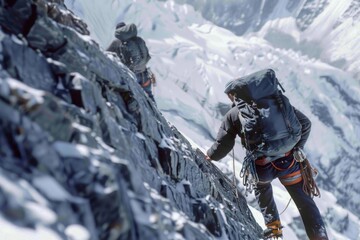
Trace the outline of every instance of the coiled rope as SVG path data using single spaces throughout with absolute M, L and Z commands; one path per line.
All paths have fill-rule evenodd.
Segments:
M 317 196 L 319 197 L 321 196 L 320 191 L 315 181 L 314 177 L 316 177 L 318 173 L 318 170 L 312 167 L 309 162 L 308 159 L 306 159 L 302 162 L 300 162 L 301 173 L 303 180 L 303 191 L 308 195 L 311 197 Z

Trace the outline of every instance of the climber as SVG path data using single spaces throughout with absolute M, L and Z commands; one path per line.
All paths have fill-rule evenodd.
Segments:
M 312 194 L 304 190 L 304 182 L 306 182 L 302 174 L 302 163 L 293 157 L 302 153 L 304 156 L 303 148 L 309 136 L 311 127 L 311 122 L 303 113 L 289 105 L 294 114 L 295 121 L 299 124 L 299 137 L 295 139 L 295 146 L 291 145 L 290 151 L 286 150 L 286 154 L 272 155 L 268 156 L 260 154 L 260 147 L 254 148 L 255 140 L 250 138 L 257 134 L 255 132 L 253 136 L 246 136 L 246 132 L 251 126 L 244 119 L 245 116 L 241 114 L 243 110 L 239 106 L 247 104 L 241 98 L 236 90 L 244 84 L 244 79 L 241 79 L 242 83 L 236 86 L 236 80 L 229 82 L 226 86 L 225 92 L 233 104 L 231 109 L 227 112 L 218 132 L 217 137 L 215 142 L 207 152 L 206 159 L 218 161 L 227 155 L 234 146 L 236 135 L 240 135 L 241 141 L 247 152 L 256 157 L 253 159 L 255 175 L 257 180 L 254 185 L 255 195 L 263 216 L 267 228 L 263 233 L 265 239 L 278 238 L 282 238 L 282 227 L 279 214 L 273 198 L 271 182 L 274 178 L 279 178 L 280 182 L 284 185 L 298 209 L 305 226 L 306 232 L 310 240 L 319 240 L 328 239 L 323 220 L 317 207 L 312 197 L 318 194 L 312 190 Z M 261 72 L 251 76 L 245 80 L 250 82 L 256 79 L 265 78 L 275 74 L 269 70 L 266 72 Z M 260 88 L 259 81 L 255 80 L 259 91 L 264 92 L 266 88 Z M 247 95 L 244 99 L 248 100 L 251 95 Z M 267 117 L 271 119 L 272 115 L 268 113 Z M 285 141 L 279 148 L 285 147 Z M 256 109 L 261 110 L 259 104 Z M 244 174 L 245 179 L 250 176 Z M 243 167 L 246 164 L 244 159 Z M 259 132 L 259 127 L 255 129 Z M 242 128 L 245 125 L 247 129 Z M 276 125 L 280 121 L 276 121 Z M 296 126 L 294 131 L 296 133 Z M 262 141 L 262 148 L 264 144 Z
M 116 25 L 115 35 L 116 39 L 111 43 L 107 50 L 108 51 L 116 53 L 119 57 L 123 64 L 127 66 L 127 67 L 136 74 L 137 81 L 142 87 L 147 94 L 153 101 L 155 104 L 155 100 L 152 91 L 152 85 L 155 85 L 156 81 L 155 75 L 153 73 L 146 65 L 151 58 L 147 47 L 144 40 L 141 37 L 137 36 L 137 28 L 135 24 L 126 24 L 123 22 L 121 22 Z

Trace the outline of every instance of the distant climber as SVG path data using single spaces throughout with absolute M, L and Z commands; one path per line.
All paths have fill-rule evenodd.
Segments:
M 152 91 L 152 85 L 156 83 L 156 79 L 154 74 L 151 71 L 146 65 L 151 58 L 147 47 L 144 40 L 141 37 L 137 36 L 137 28 L 135 24 L 126 24 L 123 22 L 121 22 L 116 25 L 115 35 L 116 39 L 111 43 L 107 50 L 108 51 L 116 53 L 119 57 L 123 64 L 127 66 L 127 67 L 136 74 L 137 81 L 142 87 L 149 97 L 155 102 L 155 100 Z
M 242 144 L 246 150 L 246 156 L 243 163 L 243 168 L 240 173 L 243 178 L 244 184 L 248 190 L 254 189 L 256 198 L 264 218 L 267 228 L 263 233 L 265 239 L 282 238 L 282 227 L 279 214 L 274 201 L 271 183 L 273 179 L 278 178 L 285 187 L 298 208 L 310 240 L 324 240 L 328 239 L 323 220 L 317 207 L 312 197 L 320 194 L 312 176 L 312 169 L 303 151 L 304 146 L 309 136 L 311 128 L 311 121 L 302 113 L 293 107 L 277 87 L 280 85 L 273 70 L 267 69 L 230 82 L 226 85 L 225 92 L 233 103 L 233 107 L 227 113 L 221 125 L 215 142 L 207 152 L 207 160 L 219 160 L 226 156 L 234 146 L 236 135 L 240 136 Z

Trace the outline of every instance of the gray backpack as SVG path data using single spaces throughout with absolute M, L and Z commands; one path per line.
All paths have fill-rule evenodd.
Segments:
M 120 40 L 116 48 L 116 51 L 119 56 L 121 61 L 130 69 L 135 73 L 140 73 L 146 71 L 146 65 L 150 58 L 149 52 L 144 40 L 137 36 L 137 29 L 135 24 L 129 24 L 116 29 L 115 33 L 115 37 Z
M 124 41 L 120 44 L 119 49 L 119 53 L 121 61 L 130 69 L 135 73 L 139 73 L 145 71 L 147 62 L 150 60 L 150 56 L 148 50 L 144 41 L 142 38 L 136 36 L 126 41 Z
M 235 80 L 228 86 L 226 91 L 235 94 L 235 102 L 239 110 L 239 115 L 242 126 L 242 132 L 245 138 L 245 148 L 259 156 L 264 156 L 273 157 L 280 156 L 290 151 L 300 139 L 301 135 L 301 125 L 296 116 L 294 110 L 287 97 L 283 95 L 278 86 L 284 91 L 275 75 L 274 71 L 269 68 Z

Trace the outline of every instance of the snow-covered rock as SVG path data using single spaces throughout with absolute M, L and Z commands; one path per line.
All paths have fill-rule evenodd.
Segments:
M 324 63 L 325 59 L 316 55 L 305 55 L 295 46 L 275 45 L 291 43 L 293 37 L 298 41 L 308 41 L 307 37 L 316 37 L 324 43 L 328 42 L 327 36 L 335 34 L 332 28 L 334 21 L 328 27 L 324 21 L 333 11 L 335 20 L 348 8 L 349 18 L 356 17 L 356 1 L 311 1 L 307 1 L 236 1 L 232 4 L 247 4 L 257 12 L 255 8 L 256 2 L 265 2 L 273 5 L 273 11 L 264 12 L 262 23 L 257 29 L 250 27 L 242 38 L 227 30 L 214 25 L 215 19 L 206 20 L 191 5 L 180 5 L 172 1 L 121 0 L 106 4 L 102 1 L 94 1 L 90 4 L 82 0 L 73 1 L 67 0 L 67 6 L 82 16 L 91 30 L 91 36 L 98 41 L 102 48 L 106 48 L 112 39 L 115 24 L 119 21 L 134 22 L 139 26 L 139 34 L 147 41 L 152 57 L 150 64 L 157 76 L 158 84 L 154 91 L 158 106 L 168 121 L 175 125 L 189 140 L 193 145 L 205 150 L 212 144 L 229 100 L 222 91 L 226 82 L 236 77 L 242 76 L 264 68 L 273 68 L 286 90 L 286 94 L 294 105 L 309 116 L 313 124 L 312 132 L 306 150 L 314 166 L 320 170 L 318 182 L 322 189 L 323 195 L 317 202 L 325 219 L 328 223 L 330 236 L 336 239 L 357 239 L 360 233 L 351 226 L 359 226 L 359 187 L 356 181 L 359 177 L 360 121 L 359 111 L 360 95 L 360 85 L 355 74 Z M 339 42 L 323 49 L 331 54 L 348 55 L 347 64 L 354 66 L 358 63 L 359 45 L 354 43 L 358 38 L 358 24 L 355 20 L 353 24 L 337 26 L 344 31 Z M 336 228 L 332 228 L 327 214 L 330 209 L 339 207 L 344 212 L 354 214 L 347 228 L 340 234 Z M 279 182 L 275 182 L 276 198 L 280 211 L 286 207 L 289 197 Z M 282 216 L 283 222 L 288 226 L 299 216 L 293 202 Z M 232 178 L 232 159 L 228 157 L 215 165 Z M 270 40 L 269 35 L 272 30 L 269 26 L 291 35 L 290 39 L 286 38 Z M 235 149 L 236 173 L 239 172 L 244 154 L 238 143 Z M 205 1 L 210 4 L 216 4 L 214 8 L 223 11 L 227 5 L 222 1 Z M 287 226 L 284 230 L 287 239 L 294 239 L 295 233 Z M 247 10 L 234 6 L 233 14 Z M 249 23 L 256 23 L 255 19 L 249 19 Z M 320 28 L 318 36 L 313 34 Z M 249 202 L 254 202 L 250 195 Z M 311 52 L 317 49 L 308 48 Z M 258 223 L 262 224 L 261 217 Z M 331 198 L 328 191 L 333 194 Z M 298 21 L 296 16 L 301 16 Z
M 134 78 L 134 74 L 113 55 L 102 51 L 96 42 L 89 37 L 84 29 L 78 29 L 80 20 L 76 16 L 69 17 L 77 21 L 61 21 L 62 17 L 49 16 L 46 10 L 50 5 L 67 15 L 73 14 L 66 10 L 62 1 L 44 1 L 18 0 L 0 2 L 0 126 L 0 222 L 1 226 L 0 239 L 82 239 L 259 239 L 261 231 L 242 196 L 236 197 L 237 189 L 216 166 L 207 161 L 201 150 L 195 150 L 176 128 L 167 122 L 155 105 L 146 95 Z M 137 104 L 137 109 L 129 108 L 129 102 Z M 16 16 L 17 22 L 15 27 L 11 14 Z

